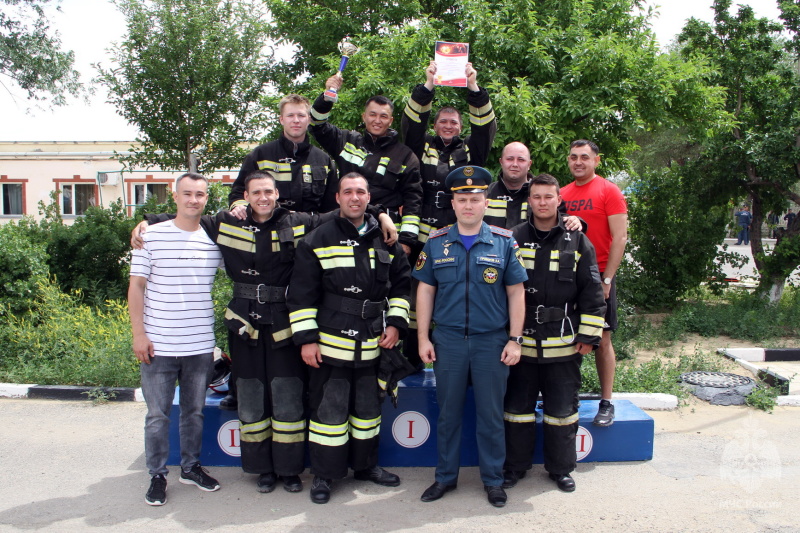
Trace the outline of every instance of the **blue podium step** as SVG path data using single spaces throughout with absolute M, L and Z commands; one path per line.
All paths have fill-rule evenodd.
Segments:
M 435 392 L 435 377 L 430 369 L 403 380 L 400 385 L 398 408 L 394 408 L 388 399 L 383 405 L 379 457 L 379 465 L 387 467 L 435 466 L 437 461 L 436 442 L 436 429 L 439 410 Z M 627 400 L 615 400 L 616 422 L 609 428 L 598 428 L 591 424 L 598 407 L 598 400 L 582 400 L 579 411 L 580 425 L 576 444 L 579 462 L 630 461 L 651 460 L 653 455 L 654 421 L 650 416 Z M 217 408 L 224 395 L 209 392 L 204 410 L 205 417 L 201 463 L 207 466 L 240 466 L 238 423 L 235 413 Z M 478 460 L 475 433 L 475 406 L 471 389 L 466 400 L 462 439 L 461 466 L 477 466 Z M 178 422 L 180 409 L 177 390 L 171 411 L 169 465 L 180 464 Z M 537 444 L 532 463 L 542 464 L 542 438 L 537 438 Z M 542 423 L 541 411 L 537 411 L 537 435 L 541 435 Z

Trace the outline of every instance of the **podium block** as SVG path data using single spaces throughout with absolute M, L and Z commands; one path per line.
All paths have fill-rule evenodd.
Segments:
M 430 369 L 404 379 L 400 384 L 398 408 L 394 408 L 388 398 L 383 405 L 379 457 L 379 465 L 387 467 L 435 466 L 437 461 L 436 431 L 439 408 L 436 400 L 435 377 Z M 579 462 L 630 461 L 651 460 L 653 455 L 654 421 L 650 416 L 627 400 L 614 400 L 616 420 L 611 427 L 601 428 L 591 425 L 598 406 L 598 400 L 582 400 L 579 411 L 579 429 L 576 444 Z M 220 410 L 218 406 L 224 395 L 209 391 L 206 400 L 201 464 L 208 466 L 240 466 L 238 422 L 235 412 Z M 464 412 L 461 459 L 461 466 L 476 466 L 478 462 L 474 397 L 470 388 L 467 395 Z M 178 390 L 171 411 L 169 465 L 180 464 Z M 537 410 L 537 442 L 533 463 L 543 463 L 542 442 L 542 412 Z

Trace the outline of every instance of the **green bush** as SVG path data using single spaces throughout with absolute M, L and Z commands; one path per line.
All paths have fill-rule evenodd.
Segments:
M 137 387 L 140 381 L 138 365 L 131 348 L 132 339 L 127 304 L 124 300 L 110 300 L 97 305 L 89 305 L 80 291 L 64 294 L 55 283 L 42 280 L 36 286 L 36 299 L 31 301 L 31 309 L 22 313 L 10 313 L 7 306 L 0 306 L 0 315 L 7 315 L 0 325 L 0 382 L 6 382 L 114 387 Z M 222 321 L 224 310 L 231 296 L 232 284 L 225 274 L 220 272 L 217 277 L 212 294 L 215 304 L 217 346 L 227 352 L 227 329 Z
M 87 300 L 99 305 L 106 300 L 124 298 L 127 293 L 129 267 L 128 260 L 130 234 L 135 224 L 133 220 L 125 215 L 121 202 L 113 202 L 108 209 L 90 207 L 83 216 L 77 218 L 72 226 L 54 225 L 47 246 L 49 257 L 50 272 L 57 280 L 63 291 L 67 292 L 78 291 Z
M 702 336 L 713 336 L 724 335 L 736 338 L 759 342 L 785 336 L 800 336 L 800 295 L 798 289 L 788 288 L 779 303 L 773 304 L 758 296 L 745 292 L 727 291 L 724 299 L 708 296 L 700 300 L 682 303 L 665 321 L 665 327 L 696 333 Z
M 13 222 L 0 226 L 0 278 L 0 309 L 13 313 L 21 313 L 30 309 L 31 304 L 38 294 L 37 289 L 38 284 L 48 277 L 47 256 L 44 245 L 31 239 L 31 235 L 26 226 L 18 226 Z M 5 312 L 0 311 L 0 316 L 4 316 Z
M 705 283 L 718 292 L 724 288 L 722 266 L 723 262 L 735 262 L 741 259 L 738 255 L 718 251 L 718 245 L 723 242 L 728 211 L 725 207 L 715 206 L 710 200 L 715 194 L 691 168 L 677 166 L 670 169 L 646 170 L 633 178 L 627 193 L 630 223 L 627 253 L 620 268 L 618 289 L 620 300 L 639 308 L 650 309 L 671 308 L 690 291 Z
M 131 334 L 126 302 L 113 300 L 96 307 L 85 304 L 81 293 L 65 294 L 53 283 L 40 282 L 33 310 L 17 315 L 9 314 L 0 328 L 0 340 L 3 354 L 0 360 L 0 381 L 6 382 L 124 387 L 139 386 L 138 364 L 131 350 Z
M 771 414 L 775 406 L 777 397 L 780 395 L 780 389 L 775 387 L 771 387 L 763 382 L 759 381 L 757 385 L 745 399 L 746 404 L 750 406 L 764 411 Z
M 233 289 L 233 283 L 224 271 L 218 271 L 215 280 L 212 290 L 212 298 L 214 303 L 215 313 L 215 332 L 216 346 L 220 348 L 224 352 L 228 353 L 228 329 L 224 322 L 224 317 L 226 308 L 232 297 Z

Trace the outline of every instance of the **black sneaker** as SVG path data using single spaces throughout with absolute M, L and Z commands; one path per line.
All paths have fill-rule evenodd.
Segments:
M 160 474 L 152 476 L 150 486 L 145 497 L 145 501 L 148 505 L 155 506 L 160 506 L 166 504 L 166 495 L 167 481 L 164 475 Z
M 207 470 L 198 463 L 197 462 L 188 473 L 182 469 L 179 481 L 184 484 L 191 484 L 195 485 L 202 490 L 212 492 L 220 489 L 220 485 L 218 481 L 209 475 Z
M 609 427 L 614 423 L 615 413 L 614 405 L 608 400 L 600 400 L 598 412 L 593 421 L 594 426 Z

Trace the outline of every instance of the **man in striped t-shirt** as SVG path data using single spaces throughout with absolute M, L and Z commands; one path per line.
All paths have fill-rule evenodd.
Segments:
M 145 425 L 145 457 L 152 482 L 144 500 L 150 505 L 163 505 L 166 501 L 166 463 L 169 452 L 169 416 L 177 380 L 180 386 L 180 403 L 181 483 L 193 484 L 206 491 L 217 491 L 221 485 L 200 466 L 199 457 L 201 449 L 205 395 L 213 367 L 214 331 L 214 313 L 211 290 L 217 269 L 222 266 L 222 254 L 200 226 L 200 219 L 207 200 L 208 180 L 200 174 L 186 173 L 178 178 L 173 196 L 177 206 L 177 215 L 174 220 L 154 226 L 144 236 L 144 249 L 133 251 L 128 299 L 133 335 L 133 350 L 140 364 L 142 389 L 148 410 Z

